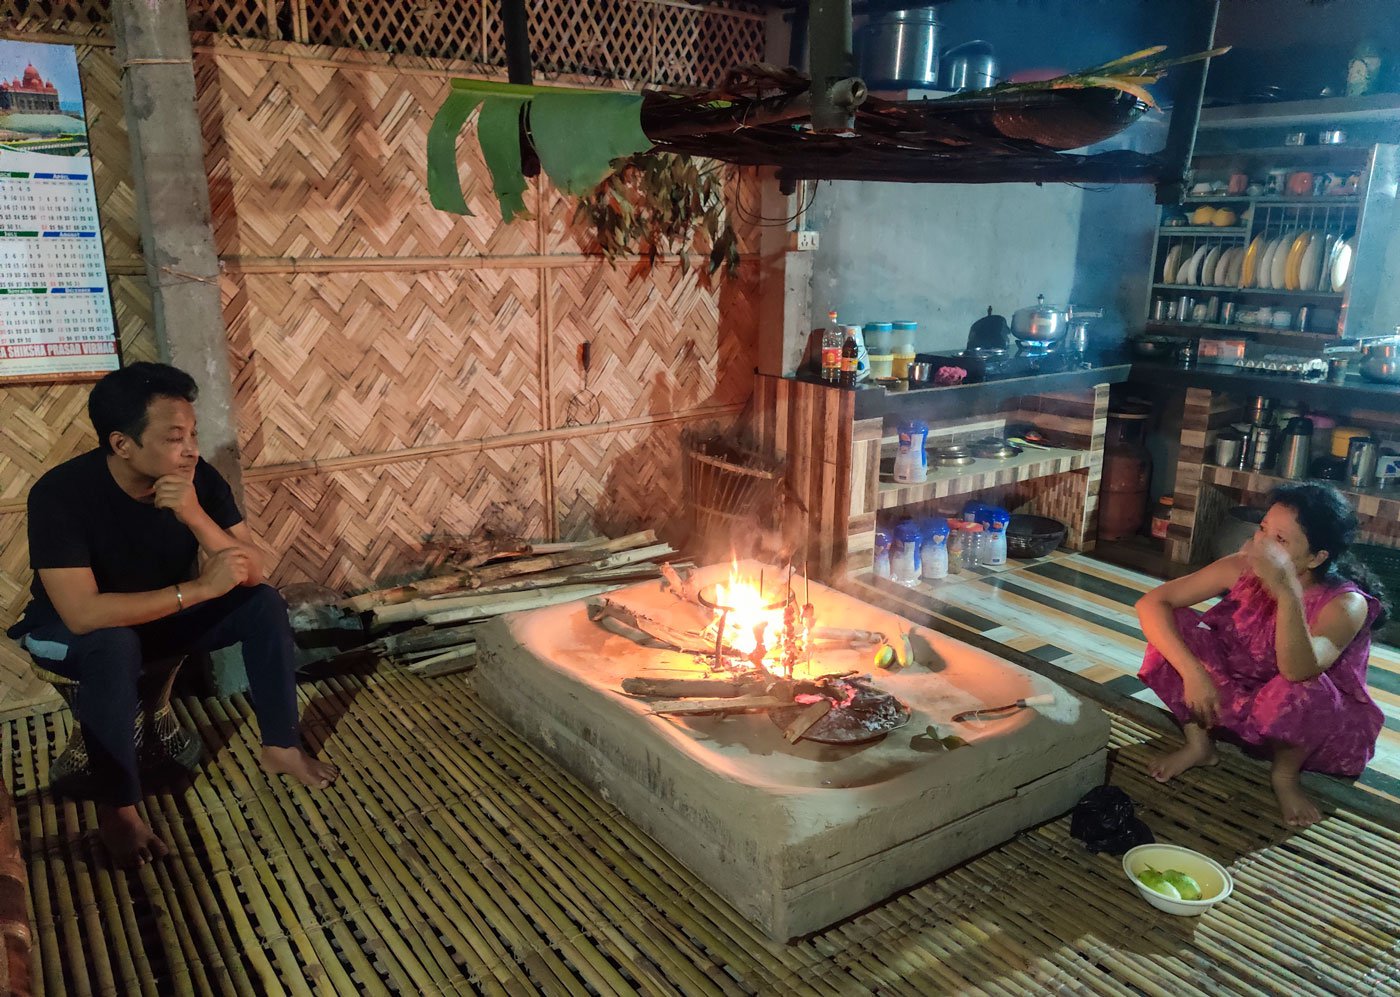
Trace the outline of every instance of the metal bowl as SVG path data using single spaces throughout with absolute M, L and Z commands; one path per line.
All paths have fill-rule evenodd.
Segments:
M 1005 460 L 1023 453 L 1023 448 L 1010 443 L 1004 439 L 993 437 L 975 441 L 970 447 L 973 457 L 997 460 Z
M 939 466 L 964 466 L 976 462 L 967 447 L 959 445 L 941 447 L 933 452 Z

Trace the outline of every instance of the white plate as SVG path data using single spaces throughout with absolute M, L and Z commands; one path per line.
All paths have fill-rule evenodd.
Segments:
M 1234 287 L 1239 287 L 1241 282 L 1244 256 L 1246 251 L 1245 247 L 1236 247 L 1232 253 L 1225 279 L 1225 286 Z
M 1320 281 L 1320 273 L 1322 261 L 1326 255 L 1324 251 L 1331 243 L 1319 232 L 1315 232 L 1313 238 L 1305 251 L 1300 265 L 1299 282 L 1299 288 L 1303 291 L 1311 291 L 1316 290 Z
M 1278 289 L 1282 284 L 1276 285 L 1273 279 L 1274 263 L 1287 241 L 1287 236 L 1272 239 L 1267 243 L 1260 260 L 1258 280 L 1257 286 L 1262 289 Z
M 1291 250 L 1292 244 L 1296 237 L 1297 232 L 1288 232 L 1280 239 L 1272 260 L 1272 266 L 1271 283 L 1273 288 L 1281 290 L 1286 288 L 1287 260 Z
M 1163 283 L 1168 284 L 1174 283 L 1181 262 L 1181 258 L 1184 250 L 1184 245 L 1180 243 L 1172 245 L 1166 257 L 1161 278 Z
M 1331 287 L 1334 292 L 1341 292 L 1345 290 L 1352 272 L 1354 249 L 1354 243 L 1352 239 L 1340 241 L 1334 251 L 1334 260 L 1331 267 Z
M 1182 272 L 1178 273 L 1178 283 L 1186 285 L 1197 285 L 1202 262 L 1209 249 L 1206 245 L 1199 246 L 1184 266 Z
M 1199 283 L 1203 286 L 1216 286 L 1215 273 L 1224 247 L 1215 246 L 1209 249 L 1202 262 L 1199 279 Z

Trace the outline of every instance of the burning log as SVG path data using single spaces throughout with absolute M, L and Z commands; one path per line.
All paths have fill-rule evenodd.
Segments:
M 820 721 L 833 709 L 834 705 L 831 700 L 823 698 L 807 706 L 783 731 L 783 737 L 789 743 L 795 743 L 803 737 L 814 725 Z
M 588 608 L 589 619 L 597 624 L 605 620 L 613 620 L 673 650 L 697 653 L 707 653 L 712 647 L 698 635 L 691 634 L 643 615 L 622 604 L 606 598 L 590 600 Z

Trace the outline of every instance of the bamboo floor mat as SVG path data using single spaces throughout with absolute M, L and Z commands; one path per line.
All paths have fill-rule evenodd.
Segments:
M 1198 920 L 1170 918 L 1143 904 L 1112 857 L 1090 855 L 1068 836 L 1067 818 L 1051 822 L 813 938 L 791 945 L 771 943 L 615 811 L 516 738 L 476 702 L 466 675 L 424 680 L 383 671 L 302 686 L 307 734 L 344 773 L 330 792 L 316 793 L 262 776 L 249 706 L 242 699 L 181 701 L 178 708 L 202 733 L 211 756 L 193 783 L 146 797 L 147 817 L 172 849 L 172 857 L 129 875 L 109 871 L 94 840 L 92 807 L 54 799 L 45 789 L 49 765 L 66 737 L 66 711 L 6 722 L 3 773 L 16 798 L 17 826 L 29 865 L 35 938 L 31 975 L 36 994 L 739 994 L 1151 994 L 1312 995 L 1400 993 L 1400 832 L 1341 811 L 1302 834 L 1280 828 L 1263 768 L 1230 754 L 1219 767 L 1160 788 L 1143 773 L 1158 734 L 1115 715 L 1111 780 L 1135 798 L 1159 839 L 1202 849 L 1233 868 L 1236 896 Z

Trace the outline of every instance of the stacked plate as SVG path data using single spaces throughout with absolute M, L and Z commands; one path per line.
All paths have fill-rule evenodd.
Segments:
M 1257 236 L 1244 252 L 1240 287 L 1271 290 L 1341 292 L 1346 289 L 1351 273 L 1355 249 L 1355 240 L 1319 230 L 1293 230 L 1270 236 L 1266 234 Z
M 1178 244 L 1171 247 L 1165 259 L 1162 283 L 1208 287 L 1238 287 L 1245 256 L 1245 247 L 1205 244 L 1192 248 L 1186 244 Z

